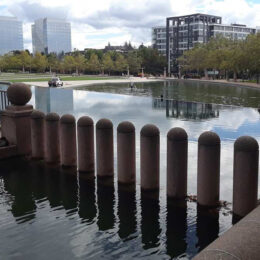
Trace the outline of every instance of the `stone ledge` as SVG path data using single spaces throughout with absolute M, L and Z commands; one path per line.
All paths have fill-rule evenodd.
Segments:
M 227 231 L 212 243 L 198 254 L 194 259 L 195 260 L 204 259 L 202 260 L 211 259 L 227 260 L 236 259 L 248 259 L 255 260 L 259 259 L 260 251 L 260 226 L 259 222 L 260 214 L 260 206 L 259 206 L 250 213 L 239 222 Z
M 12 157 L 17 156 L 17 146 L 15 145 L 11 145 L 4 147 L 0 147 L 0 160 L 5 159 Z

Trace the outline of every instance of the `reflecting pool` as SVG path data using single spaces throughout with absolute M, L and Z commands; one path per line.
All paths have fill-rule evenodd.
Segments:
M 197 139 L 203 131 L 210 130 L 216 132 L 221 137 L 221 200 L 232 202 L 232 183 L 233 145 L 236 138 L 242 135 L 250 135 L 260 141 L 260 119 L 258 110 L 260 99 L 260 91 L 255 89 L 203 84 L 192 82 L 168 82 L 137 84 L 131 89 L 129 84 L 111 84 L 91 86 L 79 90 L 32 87 L 33 95 L 31 102 L 35 108 L 47 113 L 56 112 L 61 115 L 67 113 L 73 114 L 77 119 L 84 115 L 91 116 L 96 123 L 100 118 L 108 118 L 114 123 L 115 179 L 105 183 L 89 180 L 83 175 L 78 176 L 55 167 L 48 167 L 42 162 L 29 162 L 19 159 L 0 162 L 0 243 L 1 258 L 28 259 L 115 259 L 131 259 L 139 257 L 149 259 L 190 258 L 216 238 L 232 225 L 231 205 L 228 203 L 219 210 L 203 211 L 197 207 L 192 195 L 196 195 L 197 163 Z M 189 139 L 188 154 L 188 192 L 190 197 L 185 204 L 177 205 L 166 200 L 166 137 L 168 130 L 175 126 L 182 127 L 187 131 Z M 153 123 L 160 128 L 160 201 L 147 198 L 140 193 L 140 130 L 146 123 Z M 127 190 L 116 183 L 116 126 L 125 119 L 134 123 L 136 130 L 137 180 L 136 190 Z

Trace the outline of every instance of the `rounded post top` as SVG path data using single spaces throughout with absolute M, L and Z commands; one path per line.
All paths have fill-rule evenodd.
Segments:
M 113 123 L 108 119 L 102 118 L 104 119 L 100 119 L 96 124 L 96 128 L 99 129 L 112 129 L 113 127 Z
M 80 127 L 84 127 L 93 126 L 94 124 L 93 120 L 91 120 L 93 119 L 87 116 L 83 116 L 81 117 L 80 117 L 77 123 L 78 126 Z
M 187 133 L 186 132 L 183 128 L 177 127 L 170 129 L 167 135 L 167 138 L 172 141 L 187 141 L 188 137 Z
M 159 136 L 160 132 L 158 127 L 152 124 L 148 124 L 144 126 L 143 127 L 141 130 L 141 136 L 153 137 L 154 136 Z
M 64 114 L 66 115 L 63 115 L 60 119 L 61 124 L 75 124 L 75 117 L 73 115 L 69 114 Z
M 131 122 L 127 121 L 124 121 L 120 123 L 117 128 L 117 132 L 122 133 L 131 133 L 135 132 L 135 128 L 133 124 Z
M 45 115 L 42 111 L 37 110 L 33 110 L 33 112 L 31 114 L 31 118 L 34 119 L 44 119 Z
M 199 138 L 198 141 L 200 145 L 211 146 L 220 145 L 220 140 L 219 136 L 215 133 L 211 131 L 206 131 L 202 133 Z
M 59 121 L 60 118 L 58 114 L 56 113 L 48 113 L 45 118 L 47 122 L 48 121 Z
M 20 106 L 24 106 L 25 105 L 30 101 L 32 94 L 31 90 L 29 86 L 23 83 L 14 83 L 10 85 L 7 90 L 7 96 L 12 105 Z
M 252 137 L 248 136 L 241 136 L 235 141 L 234 146 L 235 151 L 241 151 L 250 152 L 254 152 L 259 150 L 259 146 L 257 141 Z

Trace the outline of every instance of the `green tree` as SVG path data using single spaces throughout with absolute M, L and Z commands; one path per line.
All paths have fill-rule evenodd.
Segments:
M 72 72 L 75 68 L 75 59 L 74 57 L 70 55 L 66 55 L 64 58 L 63 62 L 64 70 L 70 72 L 68 73 L 72 73 Z
M 115 59 L 114 67 L 115 71 L 123 73 L 121 72 L 123 72 L 127 70 L 127 65 L 128 67 L 127 60 L 125 58 L 122 54 L 118 53 L 116 56 L 116 61 Z
M 114 68 L 114 63 L 111 57 L 111 54 L 108 52 L 104 54 L 102 61 L 103 66 L 104 70 L 108 72 L 109 76 L 110 74 L 110 73 Z
M 27 51 L 21 51 L 20 54 L 17 55 L 17 57 L 19 60 L 19 62 L 22 68 L 23 73 L 24 73 L 26 68 L 31 68 L 32 61 L 32 57 L 31 56 Z
M 87 63 L 87 66 L 88 70 L 96 73 L 99 71 L 100 71 L 100 66 L 101 68 L 100 62 L 97 55 L 94 53 L 92 53 Z
M 75 66 L 77 75 L 78 73 L 79 75 L 79 72 L 83 71 L 86 67 L 86 60 L 84 56 L 85 55 L 83 55 L 79 53 L 77 53 L 74 58 Z
M 51 53 L 47 55 L 48 65 L 50 74 L 51 73 L 53 72 L 51 71 L 57 71 L 59 68 L 60 63 L 56 54 L 55 53 Z
M 32 65 L 33 63 L 33 68 L 38 72 L 44 72 L 48 65 L 48 62 L 46 56 L 41 54 L 42 53 L 36 52 L 35 56 L 33 58 Z
M 146 72 L 149 73 L 154 74 L 158 74 L 163 73 L 164 69 L 166 66 L 167 65 L 166 58 L 158 53 L 158 50 L 148 47 L 142 45 L 139 47 L 138 54 L 138 55 L 141 59 L 141 66 L 144 67 Z
M 138 53 L 135 49 L 134 51 L 130 51 L 128 54 L 127 59 L 127 63 L 129 67 L 130 72 L 134 74 L 136 74 L 140 71 L 141 67 L 141 60 L 139 56 L 138 57 Z

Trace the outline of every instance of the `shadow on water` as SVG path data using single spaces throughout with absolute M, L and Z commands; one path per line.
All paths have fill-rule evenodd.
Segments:
M 49 207 L 47 223 L 51 222 L 51 232 L 58 234 L 59 230 L 55 227 L 61 222 L 64 226 L 68 219 L 77 220 L 69 222 L 71 232 L 62 234 L 65 242 L 71 236 L 76 236 L 78 225 L 82 226 L 86 232 L 83 236 L 88 236 L 90 230 L 93 241 L 92 246 L 88 246 L 85 250 L 90 250 L 92 255 L 100 257 L 104 254 L 107 246 L 115 249 L 118 255 L 122 247 L 122 257 L 130 256 L 134 252 L 130 249 L 134 247 L 138 257 L 146 251 L 146 255 L 167 255 L 167 257 L 174 258 L 186 255 L 192 256 L 204 248 L 211 242 L 218 237 L 220 231 L 219 224 L 219 214 L 217 210 L 206 211 L 198 207 L 196 212 L 196 203 L 192 206 L 195 210 L 195 214 L 188 216 L 188 206 L 187 202 L 178 203 L 168 200 L 166 210 L 162 210 L 159 203 L 158 194 L 141 192 L 140 199 L 135 186 L 115 186 L 113 179 L 94 179 L 82 174 L 78 176 L 74 171 L 70 173 L 55 167 L 47 166 L 42 162 L 27 162 L 19 158 L 0 162 L 1 173 L 0 177 L 3 190 L 12 197 L 8 204 L 10 212 L 15 219 L 17 224 L 24 225 L 32 220 L 37 223 L 37 219 L 41 216 L 43 207 L 47 203 Z M 188 218 L 193 218 L 196 224 L 196 231 L 191 241 L 188 237 L 189 224 Z M 46 257 L 48 256 L 48 244 L 55 241 L 41 242 L 41 238 L 37 237 L 40 245 L 44 245 Z M 70 252 L 74 252 L 68 243 L 60 243 Z M 113 234 L 113 243 L 108 240 L 104 233 Z M 55 252 L 57 258 L 62 257 L 62 252 Z M 196 246 L 196 251 L 189 251 L 189 247 Z M 33 228 L 27 227 L 27 232 L 33 233 Z M 30 249 L 31 239 L 25 243 Z M 5 207 L 5 203 L 0 203 L 0 209 Z M 22 238 L 23 234 L 18 232 L 18 237 Z M 11 228 L 18 229 L 17 225 Z M 140 203 L 140 209 L 136 206 Z M 117 204 L 117 211 L 114 210 Z M 42 225 L 39 221 L 37 225 Z M 59 218 L 56 216 L 64 216 Z
M 141 226 L 142 238 L 143 248 L 145 249 L 154 248 L 158 247 L 160 243 L 159 238 L 161 231 L 159 219 L 160 206 L 157 194 L 142 192 L 141 195 Z
M 118 234 L 120 238 L 126 240 L 134 238 L 131 235 L 135 233 L 137 230 L 137 221 L 136 216 L 137 212 L 136 203 L 136 193 L 135 186 L 126 187 L 122 185 L 119 185 L 118 190 L 118 209 L 119 227 Z
M 214 209 L 210 210 L 207 210 L 198 206 L 197 207 L 197 233 L 198 241 L 197 246 L 199 251 L 203 250 L 208 244 L 212 242 L 217 238 L 218 238 L 219 230 L 219 211 Z
M 186 240 L 187 224 L 187 202 L 185 201 L 177 201 L 167 200 L 167 207 L 166 230 L 166 235 L 167 239 L 166 244 L 167 253 L 171 258 L 177 257 L 185 252 L 186 252 L 187 244 Z

